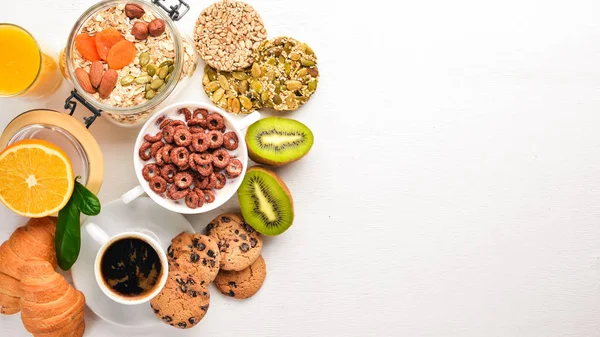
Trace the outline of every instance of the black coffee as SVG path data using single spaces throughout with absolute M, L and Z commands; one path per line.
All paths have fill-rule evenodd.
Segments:
M 137 297 L 143 297 L 154 290 L 162 274 L 162 267 L 160 259 L 153 247 L 143 240 L 136 238 L 125 238 L 114 242 L 105 251 L 100 263 L 101 273 L 103 279 L 106 286 L 111 289 L 118 295 L 130 298 Z

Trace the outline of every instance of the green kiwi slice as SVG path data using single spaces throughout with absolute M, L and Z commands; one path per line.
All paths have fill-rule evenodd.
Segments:
M 288 229 L 292 224 L 294 216 L 293 201 L 290 191 L 282 180 L 273 172 L 261 167 L 251 167 L 247 171 L 242 183 L 238 191 L 239 202 L 242 214 L 246 222 L 259 232 L 265 235 L 279 235 Z
M 305 125 L 295 120 L 281 117 L 269 117 L 260 120 L 254 123 L 248 128 L 246 136 L 246 141 L 250 158 L 258 163 L 274 166 L 280 166 L 298 160 L 308 153 L 312 146 L 314 141 L 314 136 L 310 129 Z

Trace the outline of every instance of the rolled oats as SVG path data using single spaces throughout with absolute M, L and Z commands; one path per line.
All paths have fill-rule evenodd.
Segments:
M 253 7 L 241 1 L 224 0 L 212 4 L 202 11 L 196 23 L 194 38 L 198 52 L 203 60 L 212 67 L 221 71 L 229 71 L 240 70 L 247 67 L 253 63 L 253 51 L 268 36 L 260 15 L 255 11 Z

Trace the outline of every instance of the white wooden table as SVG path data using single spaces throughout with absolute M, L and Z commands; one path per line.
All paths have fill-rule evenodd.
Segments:
M 213 289 L 210 312 L 197 328 L 182 332 L 163 326 L 148 332 L 117 328 L 87 314 L 87 336 L 398 336 L 463 337 L 500 336 L 547 337 L 554 336 L 593 337 L 600 335 L 600 71 L 600 3 L 595 0 L 552 1 L 518 0 L 492 1 L 470 0 L 389 1 L 309 0 L 295 1 L 251 0 L 262 15 L 270 36 L 290 35 L 309 43 L 319 56 L 321 80 L 318 92 L 308 105 L 289 115 L 312 127 L 317 141 L 307 158 L 277 170 L 293 192 L 297 214 L 295 223 L 284 235 L 267 240 L 264 251 L 269 275 L 259 295 L 245 302 L 225 298 Z M 56 50 L 61 49 L 76 18 L 94 2 L 90 0 L 1 0 L 0 21 L 19 23 Z M 137 130 L 119 129 L 100 118 L 91 129 L 105 152 L 106 174 L 100 198 L 106 204 L 137 184 L 130 157 Z M 60 110 L 71 86 L 67 83 L 48 101 L 0 100 L 0 128 L 26 109 L 45 107 Z M 27 337 L 18 316 L 0 317 L 0 337 Z M 170 101 L 189 99 L 208 101 L 201 88 L 201 70 L 187 89 Z M 0 208 L 0 239 L 5 239 L 23 220 Z M 190 35 L 196 16 L 210 1 L 190 1 L 192 10 L 179 24 Z M 189 219 L 199 231 L 220 211 L 236 209 L 235 199 L 220 210 Z

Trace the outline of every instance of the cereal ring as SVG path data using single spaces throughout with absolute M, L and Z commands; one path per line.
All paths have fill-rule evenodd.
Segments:
M 216 176 L 216 181 L 215 188 L 218 189 L 222 189 L 225 185 L 227 180 L 224 174 L 220 173 L 218 173 L 214 176 Z
M 167 182 L 162 177 L 156 176 L 149 181 L 149 185 L 152 191 L 156 192 L 154 193 L 160 194 L 164 193 L 167 189 Z
M 166 126 L 162 131 L 163 137 L 166 143 L 173 143 L 174 137 L 173 139 L 174 132 L 174 128 L 171 122 L 171 125 Z
M 188 121 L 192 118 L 192 114 L 190 110 L 187 108 L 181 108 L 177 110 L 177 113 L 181 115 L 182 113 L 185 117 L 185 120 Z
M 196 163 L 199 164 L 211 164 L 213 160 L 213 155 L 207 152 L 203 152 L 205 153 L 200 153 L 197 159 Z
M 188 163 L 189 159 L 189 152 L 187 148 L 183 147 L 175 147 L 171 152 L 171 163 L 172 163 L 180 167 L 184 166 Z
M 190 191 L 190 189 L 180 189 L 174 184 L 168 188 L 167 195 L 170 199 L 174 200 L 178 200 L 186 197 Z
M 163 152 L 164 146 L 159 152 L 158 150 L 154 156 L 154 160 L 155 158 L 156 165 L 160 166 L 164 166 L 166 164 L 163 158 Z M 171 145 L 167 145 L 165 146 L 169 146 Z
M 227 167 L 230 161 L 230 156 L 228 152 L 224 149 L 220 149 L 215 151 L 214 151 L 212 155 L 213 159 L 213 165 L 217 168 L 222 168 L 220 169 Z
M 165 128 L 165 127 L 169 125 L 174 121 L 171 119 L 164 119 L 161 123 L 160 121 L 160 125 L 159 127 L 161 130 Z
M 209 182 L 209 178 L 204 176 L 196 176 L 194 179 L 194 185 L 198 190 L 207 188 Z
M 176 167 L 172 164 L 167 164 L 161 168 L 161 177 L 167 181 L 169 183 L 173 183 L 174 181 L 174 177 L 177 173 L 177 171 Z
M 192 140 L 192 136 L 188 129 L 186 128 L 179 128 L 181 129 L 177 129 L 174 133 L 174 140 L 177 146 L 187 146 L 191 144 Z
M 187 206 L 193 209 L 197 208 L 199 203 L 199 196 L 196 192 L 192 191 L 188 193 L 188 194 L 185 198 L 185 202 Z
M 210 143 L 209 138 L 206 133 L 197 133 L 192 135 L 192 137 L 191 144 L 195 151 L 198 152 L 202 152 L 206 151 L 209 147 Z
M 204 109 L 203 109 L 198 108 L 193 111 L 193 118 L 199 118 L 198 115 L 201 115 L 202 117 L 202 119 L 206 119 L 208 116 L 208 110 Z
M 213 172 L 213 167 L 212 163 L 203 163 L 201 164 L 196 161 L 196 165 L 197 171 L 200 175 L 207 177 L 210 176 Z
M 207 189 L 211 189 L 211 190 L 215 188 L 217 183 L 217 180 L 216 175 L 214 172 L 210 174 L 209 178 L 209 182 L 207 186 Z
M 188 121 L 188 126 L 194 126 L 199 127 L 206 128 L 206 121 L 202 119 L 197 118 L 193 118 Z
M 170 126 L 172 126 L 174 129 L 178 127 L 179 126 L 186 126 L 185 122 L 180 120 L 173 120 L 173 121 Z
M 145 161 L 150 160 L 152 156 L 151 155 L 150 149 L 152 145 L 152 143 L 148 142 L 144 142 L 140 148 L 138 153 L 140 158 Z
M 224 127 L 224 120 L 222 116 L 220 114 L 216 113 L 210 113 L 206 118 L 207 126 L 209 130 L 219 130 Z
M 191 174 L 187 172 L 178 172 L 174 177 L 174 183 L 178 188 L 183 189 L 190 187 L 193 181 L 193 178 Z
M 147 164 L 143 167 L 142 172 L 142 174 L 145 180 L 149 181 L 156 176 L 160 175 L 160 168 L 155 164 Z
M 183 166 L 178 167 L 180 171 L 186 171 L 190 169 L 190 165 L 188 160 Z
M 209 189 L 205 189 L 204 191 L 203 189 L 204 197 L 204 201 L 208 203 L 211 203 L 215 201 L 215 195 L 213 190 Z
M 145 141 L 147 141 L 153 143 L 157 142 L 162 140 L 162 133 L 160 132 L 159 131 L 156 135 L 152 136 L 150 134 L 146 134 L 144 137 Z
M 164 148 L 165 142 L 164 144 L 161 140 L 160 142 L 157 142 L 153 143 L 150 149 L 151 156 L 154 157 L 158 151 L 162 149 L 163 146 Z
M 221 132 L 216 130 L 211 130 L 213 131 L 210 131 L 206 134 L 208 138 L 209 142 L 209 148 L 214 149 L 219 148 L 223 143 L 223 137 Z
M 205 130 L 201 127 L 193 126 L 189 128 L 190 133 L 195 134 L 200 134 L 200 133 L 204 134 L 205 132 Z
M 235 132 L 230 131 L 230 132 L 225 133 L 223 136 L 223 147 L 224 147 L 228 150 L 234 150 L 238 148 L 239 142 L 237 135 Z
M 234 159 L 231 159 L 229 164 L 226 168 L 226 173 L 229 178 L 235 178 L 239 176 L 242 172 L 243 168 L 243 165 L 241 161 L 237 159 L 233 158 Z
M 170 154 L 170 153 L 173 148 L 173 146 L 169 144 L 167 144 L 161 149 L 162 157 L 162 161 L 164 161 L 164 163 L 171 163 Z
M 204 203 L 204 197 L 205 199 L 204 192 L 199 188 L 193 188 L 191 192 L 189 193 L 193 193 L 197 195 L 198 197 L 198 206 L 196 207 L 202 207 Z

